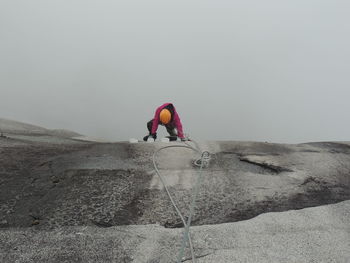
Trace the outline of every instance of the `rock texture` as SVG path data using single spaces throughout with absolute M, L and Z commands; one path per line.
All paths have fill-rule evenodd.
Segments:
M 0 262 L 174 262 L 180 244 L 182 223 L 174 211 L 151 162 L 154 151 L 169 143 L 103 143 L 78 141 L 68 136 L 64 137 L 41 131 L 40 137 L 36 132 L 18 133 L 8 129 L 6 136 L 0 138 Z M 212 153 L 210 164 L 203 172 L 203 179 L 193 219 L 193 239 L 199 262 L 345 262 L 350 256 L 350 224 L 349 219 L 350 201 L 350 142 L 324 142 L 293 145 L 252 142 L 206 142 L 198 145 Z M 183 215 L 187 214 L 198 170 L 192 163 L 199 156 L 193 151 L 182 148 L 170 148 L 158 155 L 157 164 Z M 188 250 L 185 261 L 189 260 Z
M 238 262 L 328 262 L 347 263 L 350 255 L 350 201 L 345 201 L 337 204 L 277 213 L 267 213 L 246 221 L 215 225 L 196 226 L 191 229 L 197 262 L 202 263 L 221 262 L 225 263 Z M 179 252 L 182 229 L 167 229 L 158 225 L 131 225 L 129 226 L 116 226 L 108 228 L 89 226 L 64 227 L 51 230 L 39 230 L 32 228 L 3 229 L 0 233 L 0 262 L 132 262 L 140 263 L 145 262 L 174 262 Z M 187 250 L 182 262 L 191 262 L 189 252 Z

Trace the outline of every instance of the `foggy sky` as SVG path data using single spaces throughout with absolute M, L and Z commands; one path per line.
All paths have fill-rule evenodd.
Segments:
M 22 121 L 50 128 L 64 128 L 92 136 L 115 140 L 127 140 L 132 137 L 141 138 L 147 133 L 146 122 L 152 118 L 156 107 L 165 102 L 173 102 L 178 111 L 186 132 L 193 138 L 204 140 L 247 140 L 291 143 L 328 140 L 350 140 L 350 102 L 350 1 L 330 0 L 293 0 L 219 1 L 196 0 L 158 1 L 56 0 L 6 1 L 0 0 L 0 117 Z M 165 135 L 164 127 L 160 127 L 159 135 Z

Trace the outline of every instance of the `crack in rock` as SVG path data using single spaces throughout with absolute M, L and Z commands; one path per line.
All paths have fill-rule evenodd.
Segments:
M 253 160 L 252 156 L 241 156 L 240 155 L 239 160 L 245 162 L 265 168 L 269 170 L 274 174 L 278 174 L 284 172 L 294 172 L 293 170 L 283 167 L 270 163 L 267 161 L 263 161 Z
M 208 253 L 197 256 L 195 256 L 195 259 L 197 259 L 205 257 L 209 255 L 211 255 L 215 253 L 213 252 L 209 253 Z M 184 262 L 192 260 L 192 257 L 189 257 L 182 259 L 181 262 Z

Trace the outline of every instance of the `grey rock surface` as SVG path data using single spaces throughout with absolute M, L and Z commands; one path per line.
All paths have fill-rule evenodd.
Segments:
M 9 138 L 0 139 L 0 146 L 4 141 L 7 146 L 0 148 L 2 156 L 0 163 L 2 171 L 0 175 L 0 220 L 7 220 L 10 227 L 30 227 L 33 219 L 40 220 L 39 228 L 49 228 L 62 226 L 89 225 L 159 224 L 168 227 L 181 227 L 182 223 L 174 211 L 151 162 L 152 153 L 166 143 L 141 143 L 137 144 L 121 143 L 108 144 L 94 143 L 46 143 L 29 140 L 24 144 L 9 146 Z M 212 159 L 209 167 L 203 171 L 203 181 L 196 205 L 196 213 L 193 219 L 193 225 L 214 224 L 232 222 L 249 219 L 266 212 L 283 211 L 334 203 L 350 199 L 350 146 L 342 143 L 317 143 L 298 145 L 287 145 L 260 143 L 211 142 Z M 158 155 L 157 162 L 171 192 L 177 201 L 179 208 L 184 214 L 188 209 L 198 170 L 192 163 L 198 156 L 194 151 L 180 148 L 172 148 Z
M 174 210 L 152 165 L 152 155 L 158 148 L 169 145 L 185 145 L 181 143 L 102 143 L 82 141 L 50 134 L 39 134 L 28 129 L 26 133 L 14 133 L 6 137 L 0 137 L 0 262 L 174 262 L 180 243 L 183 225 Z M 203 179 L 194 214 L 192 231 L 198 262 L 349 262 L 349 233 L 350 193 L 350 142 L 318 142 L 293 145 L 256 142 L 199 142 L 200 149 L 211 152 L 210 166 L 203 170 Z M 188 216 L 189 205 L 199 170 L 192 163 L 198 156 L 197 152 L 183 148 L 170 148 L 158 154 L 156 161 L 170 191 L 184 215 Z M 190 256 L 186 250 L 185 262 Z
M 246 221 L 214 225 L 207 225 L 192 227 L 191 232 L 198 263 L 211 262 L 328 262 L 348 263 L 350 254 L 350 201 L 345 201 L 337 204 L 284 212 L 267 213 Z M 0 262 L 134 262 L 175 262 L 179 251 L 182 233 L 182 229 L 167 229 L 158 225 L 131 225 L 102 228 L 94 226 L 63 227 L 52 230 L 39 230 L 32 228 L 10 228 L 0 231 Z M 187 250 L 183 262 L 190 262 L 190 254 Z

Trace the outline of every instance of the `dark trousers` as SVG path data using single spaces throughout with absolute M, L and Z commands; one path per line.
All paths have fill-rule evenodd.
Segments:
M 166 125 L 163 125 L 167 128 L 166 129 L 170 136 L 174 136 L 174 137 L 176 136 L 177 138 L 177 132 L 174 126 L 170 124 Z M 150 134 L 151 134 L 152 127 L 153 123 L 153 119 L 151 120 L 147 123 L 147 127 Z M 163 126 L 162 123 L 161 125 Z

